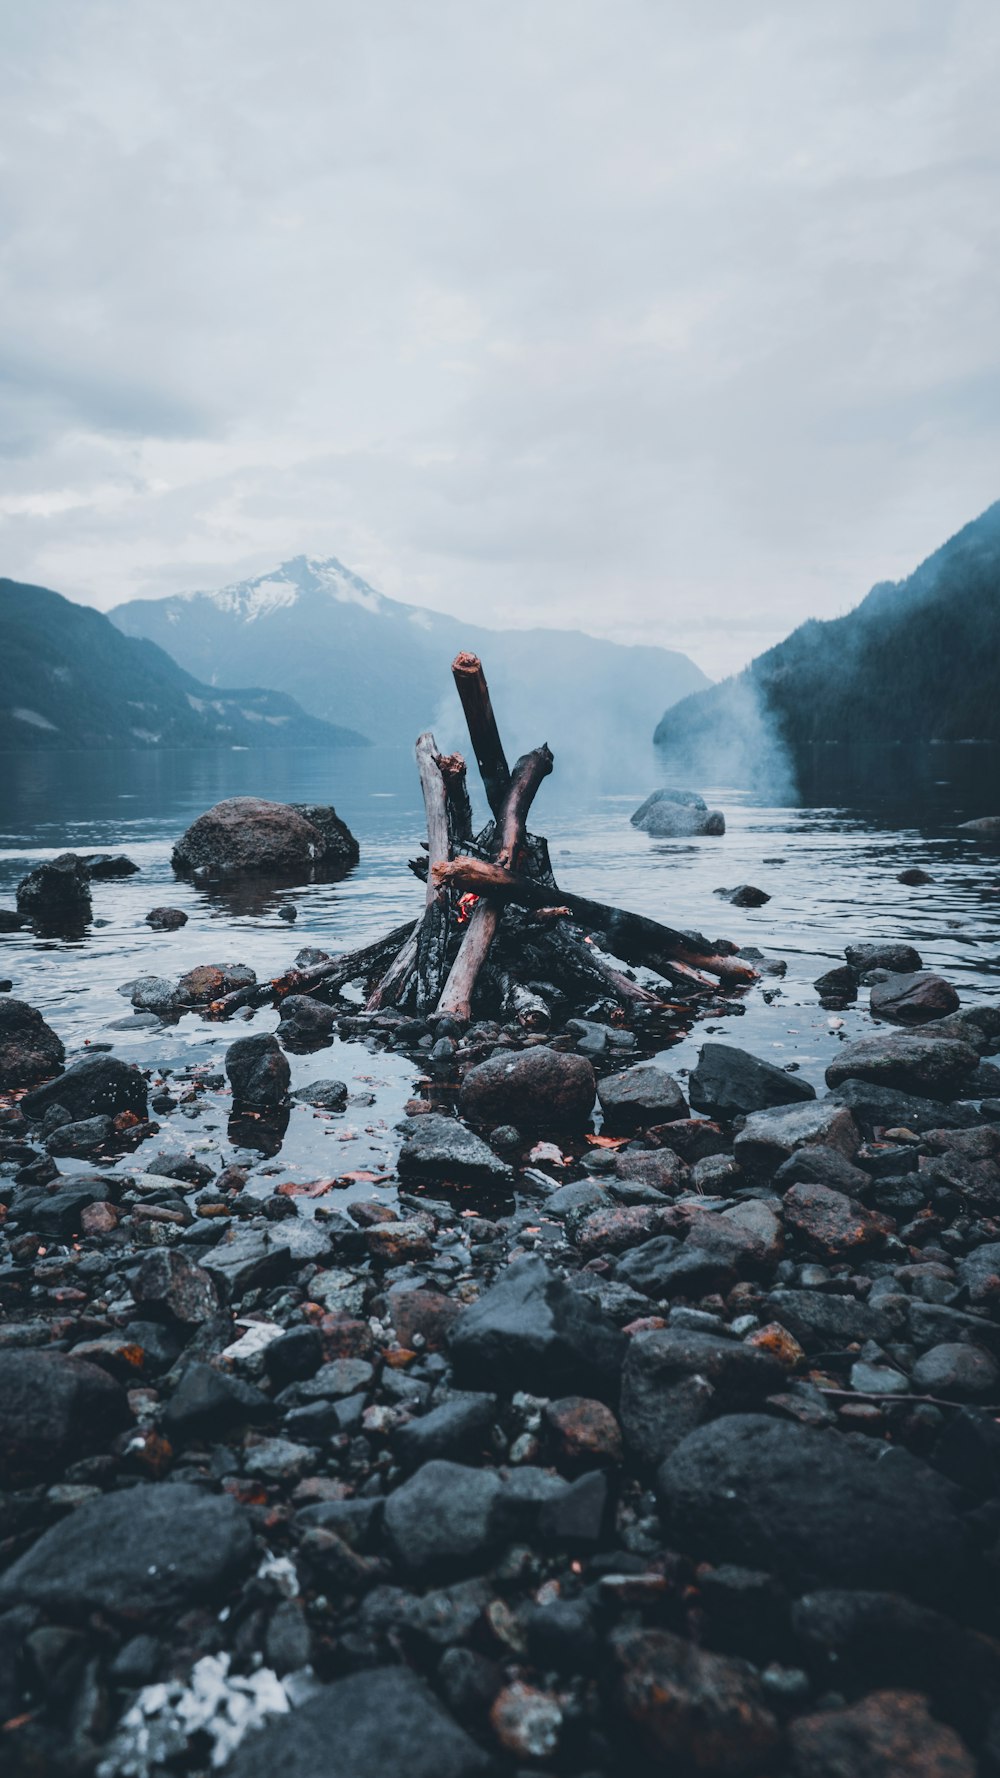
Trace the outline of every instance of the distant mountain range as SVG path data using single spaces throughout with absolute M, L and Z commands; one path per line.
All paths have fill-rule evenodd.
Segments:
M 663 707 L 710 683 L 686 655 L 656 647 L 628 647 L 573 632 L 546 630 L 496 631 L 385 597 L 334 558 L 320 561 L 299 555 L 272 572 L 218 590 L 123 604 L 110 614 L 124 633 L 156 641 L 190 671 L 217 687 L 261 681 L 294 696 L 314 716 L 346 724 L 373 739 L 409 745 L 430 724 L 442 746 L 462 745 L 461 716 L 448 669 L 458 651 L 471 649 L 482 656 L 504 737 L 512 756 L 546 738 L 555 749 L 559 766 L 570 756 L 622 755 L 637 748 L 648 758 L 652 728 Z
M 879 583 L 849 615 L 827 622 L 809 621 L 734 677 L 675 704 L 661 718 L 654 737 L 669 776 L 716 782 L 742 782 L 772 775 L 783 753 L 798 772 L 811 748 L 837 743 L 1000 740 L 1000 501 L 948 541 L 902 582 Z
M 291 697 L 271 690 L 219 689 L 202 684 L 153 643 L 127 637 L 102 614 L 48 589 L 0 578 L 0 749 L 313 745 L 365 745 L 364 736 L 307 715 Z

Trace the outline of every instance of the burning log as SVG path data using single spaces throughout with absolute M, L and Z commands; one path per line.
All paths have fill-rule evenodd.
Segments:
M 630 963 L 649 968 L 669 978 L 671 971 L 702 972 L 728 982 L 749 982 L 756 979 L 756 972 L 745 962 L 712 946 L 701 934 L 679 932 L 645 916 L 638 915 L 559 889 L 559 894 L 577 922 L 599 929 L 607 938 L 608 949 Z M 551 900 L 552 888 L 504 867 L 498 862 L 486 862 L 470 856 L 462 856 L 433 870 L 438 882 L 483 895 L 502 896 L 528 907 L 547 907 Z
M 555 881 L 545 839 L 527 832 L 526 819 L 542 781 L 553 769 L 552 753 L 544 743 L 508 766 L 482 666 L 476 655 L 459 654 L 452 670 L 493 818 L 476 838 L 462 754 L 441 754 L 430 731 L 419 736 L 415 749 L 427 824 L 426 856 L 410 862 L 425 887 L 424 912 L 375 943 L 306 970 L 291 970 L 271 983 L 230 995 L 210 1009 L 213 1016 L 225 1017 L 238 1006 L 300 993 L 332 998 L 351 981 L 364 981 L 369 989 L 365 1011 L 408 1009 L 469 1020 L 476 994 L 528 1031 L 548 1031 L 555 1006 L 612 1002 L 628 1016 L 683 1011 L 654 986 L 642 986 L 615 962 L 647 969 L 690 1000 L 756 979 L 754 969 L 733 954 L 736 948 L 562 889 Z

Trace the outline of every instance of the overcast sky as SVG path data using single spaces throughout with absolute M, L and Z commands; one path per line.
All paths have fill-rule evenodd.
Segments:
M 898 577 L 1000 494 L 1000 9 L 994 0 L 710 0 L 70 0 L 5 7 L 0 115 L 0 571 L 99 605 L 227 582 L 296 554 L 337 555 L 388 593 L 493 623 L 552 624 L 683 647 L 713 676 L 739 666 L 808 615 L 837 615 L 878 579 Z

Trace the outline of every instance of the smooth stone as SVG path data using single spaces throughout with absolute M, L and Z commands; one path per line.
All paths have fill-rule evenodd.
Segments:
M 728 1120 L 776 1106 L 815 1100 L 815 1090 L 808 1082 L 736 1046 L 708 1041 L 702 1046 L 698 1062 L 689 1079 L 689 1094 L 692 1104 L 700 1110 Z
M 397 1164 L 400 1179 L 445 1180 L 451 1178 L 489 1183 L 510 1181 L 513 1177 L 511 1167 L 500 1159 L 486 1143 L 458 1120 L 438 1113 L 428 1113 L 403 1120 L 398 1127 L 404 1135 Z

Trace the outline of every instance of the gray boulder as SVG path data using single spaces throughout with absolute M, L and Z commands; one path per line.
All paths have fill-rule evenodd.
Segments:
M 923 966 L 919 952 L 910 944 L 888 941 L 875 941 L 845 947 L 845 955 L 848 965 L 860 975 L 875 969 L 884 969 L 894 973 L 909 973 L 921 970 Z
M 959 1093 L 980 1064 L 978 1051 L 963 1042 L 923 1033 L 879 1033 L 844 1044 L 825 1070 L 828 1087 L 835 1088 L 848 1079 L 855 1079 L 930 1098 L 946 1099 Z
M 24 1487 L 59 1474 L 64 1466 L 98 1450 L 131 1419 L 124 1388 L 96 1365 L 51 1351 L 14 1350 L 4 1353 L 0 1371 L 0 1487 Z
M 86 1056 L 71 1065 L 62 1075 L 29 1093 L 22 1102 L 22 1111 L 32 1120 L 41 1120 L 50 1106 L 57 1104 L 65 1109 L 75 1122 L 98 1115 L 114 1117 L 121 1112 L 131 1112 L 143 1120 L 147 1114 L 148 1090 L 146 1076 L 136 1067 L 104 1052 Z
M 28 1604 L 49 1612 L 58 1622 L 72 1621 L 95 1612 L 156 1624 L 181 1611 L 219 1599 L 248 1568 L 254 1549 L 249 1521 L 230 1496 L 212 1496 L 196 1485 L 178 1482 L 170 1485 L 144 1484 L 88 1502 L 52 1526 L 0 1578 L 0 1606 Z
M 3 995 L 0 999 L 0 1091 L 30 1087 L 61 1070 L 65 1054 L 63 1043 L 38 1011 L 23 1001 Z
M 697 1065 L 689 1078 L 689 1095 L 693 1106 L 714 1116 L 730 1119 L 780 1105 L 798 1103 L 816 1099 L 815 1089 L 797 1074 L 789 1073 L 747 1051 L 730 1044 L 707 1042 L 702 1047 Z
M 687 837 L 699 835 L 719 836 L 725 833 L 725 818 L 721 811 L 709 809 L 703 798 L 696 793 L 665 788 L 653 792 L 630 817 L 631 824 L 654 837 Z
M 16 899 L 18 912 L 44 931 L 59 932 L 74 931 L 86 925 L 91 917 L 90 874 L 84 861 L 75 854 L 67 853 L 37 865 L 18 885 Z
M 261 1033 L 238 1039 L 226 1051 L 225 1064 L 232 1090 L 234 1105 L 261 1110 L 273 1110 L 281 1106 L 286 1098 L 290 1081 L 290 1067 L 275 1035 Z
M 860 1450 L 838 1434 L 751 1414 L 720 1418 L 690 1434 L 659 1468 L 658 1495 L 673 1541 L 702 1561 L 738 1563 L 772 1573 L 797 1591 L 816 1586 L 850 1586 L 897 1591 L 936 1603 L 958 1596 L 970 1573 L 970 1542 L 958 1509 L 957 1489 L 902 1448 Z
M 238 797 L 222 801 L 196 820 L 174 847 L 171 863 L 180 875 L 204 870 L 211 875 L 250 874 L 294 876 L 303 881 L 316 871 L 330 872 L 349 869 L 359 858 L 358 843 L 331 806 L 282 804 L 252 797 Z
M 438 1113 L 427 1113 L 405 1120 L 397 1127 L 403 1132 L 403 1141 L 398 1160 L 398 1171 L 401 1179 L 438 1180 L 450 1179 L 500 1183 L 512 1179 L 512 1170 L 478 1137 L 458 1120 Z
M 870 995 L 870 1008 L 876 1017 L 905 1025 L 917 1025 L 940 1019 L 956 1011 L 960 1003 L 957 991 L 946 979 L 929 971 L 905 974 L 891 974 L 883 981 L 872 984 Z
M 519 1129 L 567 1128 L 582 1124 L 592 1113 L 596 1091 L 596 1079 L 592 1065 L 586 1057 L 537 1045 L 522 1051 L 498 1053 L 470 1069 L 463 1081 L 457 1106 L 462 1117 L 491 1128 L 510 1123 Z
M 613 1402 L 617 1397 L 626 1340 L 619 1330 L 585 1294 L 571 1288 L 539 1258 L 531 1256 L 513 1262 L 484 1295 L 460 1313 L 449 1332 L 449 1346 L 458 1383 L 471 1388 L 525 1390 L 554 1397 L 580 1393 Z
M 657 1464 L 696 1427 L 717 1416 L 761 1405 L 767 1395 L 781 1388 L 785 1374 L 780 1362 L 766 1353 L 729 1338 L 682 1329 L 664 1328 L 636 1334 L 630 1342 L 623 1370 L 619 1415 L 627 1445 L 645 1464 Z
M 650 1062 L 636 1064 L 619 1073 L 605 1077 L 598 1083 L 597 1094 L 608 1129 L 628 1134 L 646 1125 L 687 1118 L 688 1110 L 682 1090 L 674 1077 L 658 1065 Z

